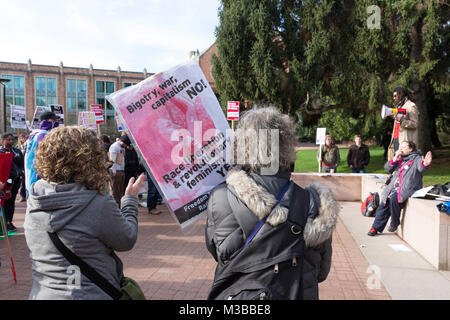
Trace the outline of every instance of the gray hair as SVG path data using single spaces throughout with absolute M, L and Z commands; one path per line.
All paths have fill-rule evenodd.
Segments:
M 244 169 L 248 169 L 253 172 L 259 173 L 268 168 L 273 169 L 273 163 L 268 164 L 264 159 L 276 157 L 277 169 L 270 174 L 275 174 L 279 169 L 283 171 L 291 171 L 296 158 L 295 149 L 295 143 L 297 138 L 294 132 L 294 124 L 291 118 L 287 115 L 281 113 L 277 108 L 269 104 L 257 106 L 243 114 L 239 120 L 236 132 L 235 155 L 238 159 L 237 164 L 241 165 Z M 245 141 L 245 147 L 241 146 Z

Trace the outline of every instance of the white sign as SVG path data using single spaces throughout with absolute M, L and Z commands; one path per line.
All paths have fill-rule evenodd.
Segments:
M 128 130 L 127 129 L 127 128 L 124 122 L 122 122 L 122 121 L 119 117 L 117 113 L 117 111 L 115 111 L 115 117 L 117 128 L 117 129 L 119 132 L 124 131 Z
M 11 105 L 11 127 L 13 128 L 26 129 L 26 107 L 22 106 Z
M 81 126 L 86 126 L 91 128 L 95 128 L 96 126 L 96 117 L 95 112 L 91 111 L 82 111 L 78 113 L 78 125 Z
M 325 144 L 326 128 L 317 128 L 316 139 L 316 144 Z

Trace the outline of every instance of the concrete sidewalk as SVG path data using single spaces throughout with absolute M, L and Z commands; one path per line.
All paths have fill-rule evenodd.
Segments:
M 374 219 L 361 216 L 359 202 L 340 202 L 342 208 L 336 229 L 333 234 L 333 253 L 331 269 L 327 279 L 319 285 L 320 299 L 325 300 L 433 299 L 450 299 L 450 272 L 437 271 L 417 253 L 396 235 L 387 232 L 373 238 L 366 235 Z M 207 297 L 213 278 L 216 264 L 206 248 L 204 241 L 204 231 L 205 217 L 200 219 L 186 230 L 180 229 L 164 205 L 162 205 L 163 214 L 155 216 L 146 213 L 146 208 L 139 208 L 139 230 L 137 243 L 131 251 L 118 253 L 124 264 L 124 274 L 135 279 L 141 285 L 147 298 L 153 300 L 203 300 Z M 20 300 L 27 299 L 32 283 L 30 258 L 23 231 L 23 225 L 25 214 L 25 203 L 16 203 L 16 210 L 14 222 L 19 232 L 10 238 L 17 277 L 17 285 L 13 280 L 5 240 L 0 240 L 0 300 Z
M 450 271 L 439 271 L 426 260 L 410 246 L 394 233 L 389 233 L 386 228 L 383 233 L 374 237 L 366 236 L 375 218 L 364 217 L 360 213 L 360 203 L 354 202 L 340 202 L 342 208 L 340 216 L 341 220 L 349 231 L 352 238 L 356 243 L 363 255 L 370 265 L 372 271 L 381 281 L 391 297 L 395 300 L 420 300 L 424 299 L 429 300 L 450 300 Z
M 182 231 L 174 221 L 166 207 L 162 205 L 163 214 L 155 216 L 147 214 L 145 208 L 140 208 L 138 241 L 132 251 L 118 253 L 124 264 L 124 274 L 135 279 L 141 286 L 148 299 L 155 300 L 189 300 L 202 300 L 206 299 L 212 283 L 216 264 L 206 248 L 204 241 L 204 231 L 205 217 L 200 219 L 186 230 Z M 369 264 L 350 234 L 340 218 L 333 236 L 333 257 L 331 270 L 326 281 L 320 284 L 320 298 L 326 300 L 367 300 L 390 299 L 389 295 L 380 281 L 373 281 L 374 275 L 370 269 Z M 32 284 L 31 273 L 31 262 L 29 258 L 29 252 L 23 232 L 23 225 L 25 214 L 25 203 L 16 203 L 16 211 L 14 222 L 18 228 L 19 234 L 10 237 L 17 277 L 17 285 L 13 280 L 5 240 L 0 240 L 0 258 L 2 262 L 0 269 L 0 299 L 14 299 L 18 300 L 27 299 Z

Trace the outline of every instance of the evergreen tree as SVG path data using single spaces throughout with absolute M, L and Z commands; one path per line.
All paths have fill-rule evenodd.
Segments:
M 223 0 L 219 11 L 220 25 L 216 28 L 218 56 L 213 58 L 213 74 L 223 105 L 229 100 L 247 101 L 251 103 L 272 102 L 285 112 L 295 115 L 306 124 L 315 123 L 326 110 L 343 109 L 348 111 L 333 114 L 351 117 L 356 128 L 366 137 L 378 136 L 393 119 L 381 120 L 380 109 L 382 104 L 392 105 L 392 89 L 400 84 L 407 87 L 412 94 L 411 100 L 417 104 L 420 112 L 420 128 L 421 136 L 418 145 L 424 151 L 431 149 L 431 138 L 436 146 L 440 145 L 436 132 L 436 121 L 443 126 L 450 121 L 449 102 L 450 86 L 448 72 L 450 66 L 448 57 L 449 37 L 449 6 L 445 1 L 433 0 L 376 1 L 370 0 L 312 0 L 306 1 L 284 0 Z M 345 125 L 345 121 L 336 122 L 336 126 Z

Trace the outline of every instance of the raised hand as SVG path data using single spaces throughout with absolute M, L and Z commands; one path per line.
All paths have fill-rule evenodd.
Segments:
M 402 154 L 403 153 L 399 150 L 398 149 L 395 153 L 395 154 L 392 160 L 394 162 L 396 162 L 398 159 Z
M 429 166 L 431 164 L 432 160 L 432 155 L 431 151 L 428 151 L 425 157 L 422 156 L 422 159 L 424 166 Z
M 144 174 L 141 174 L 135 182 L 135 178 L 134 177 L 130 178 L 128 185 L 125 191 L 125 195 L 134 195 L 136 196 L 139 192 L 142 183 L 146 178 Z

